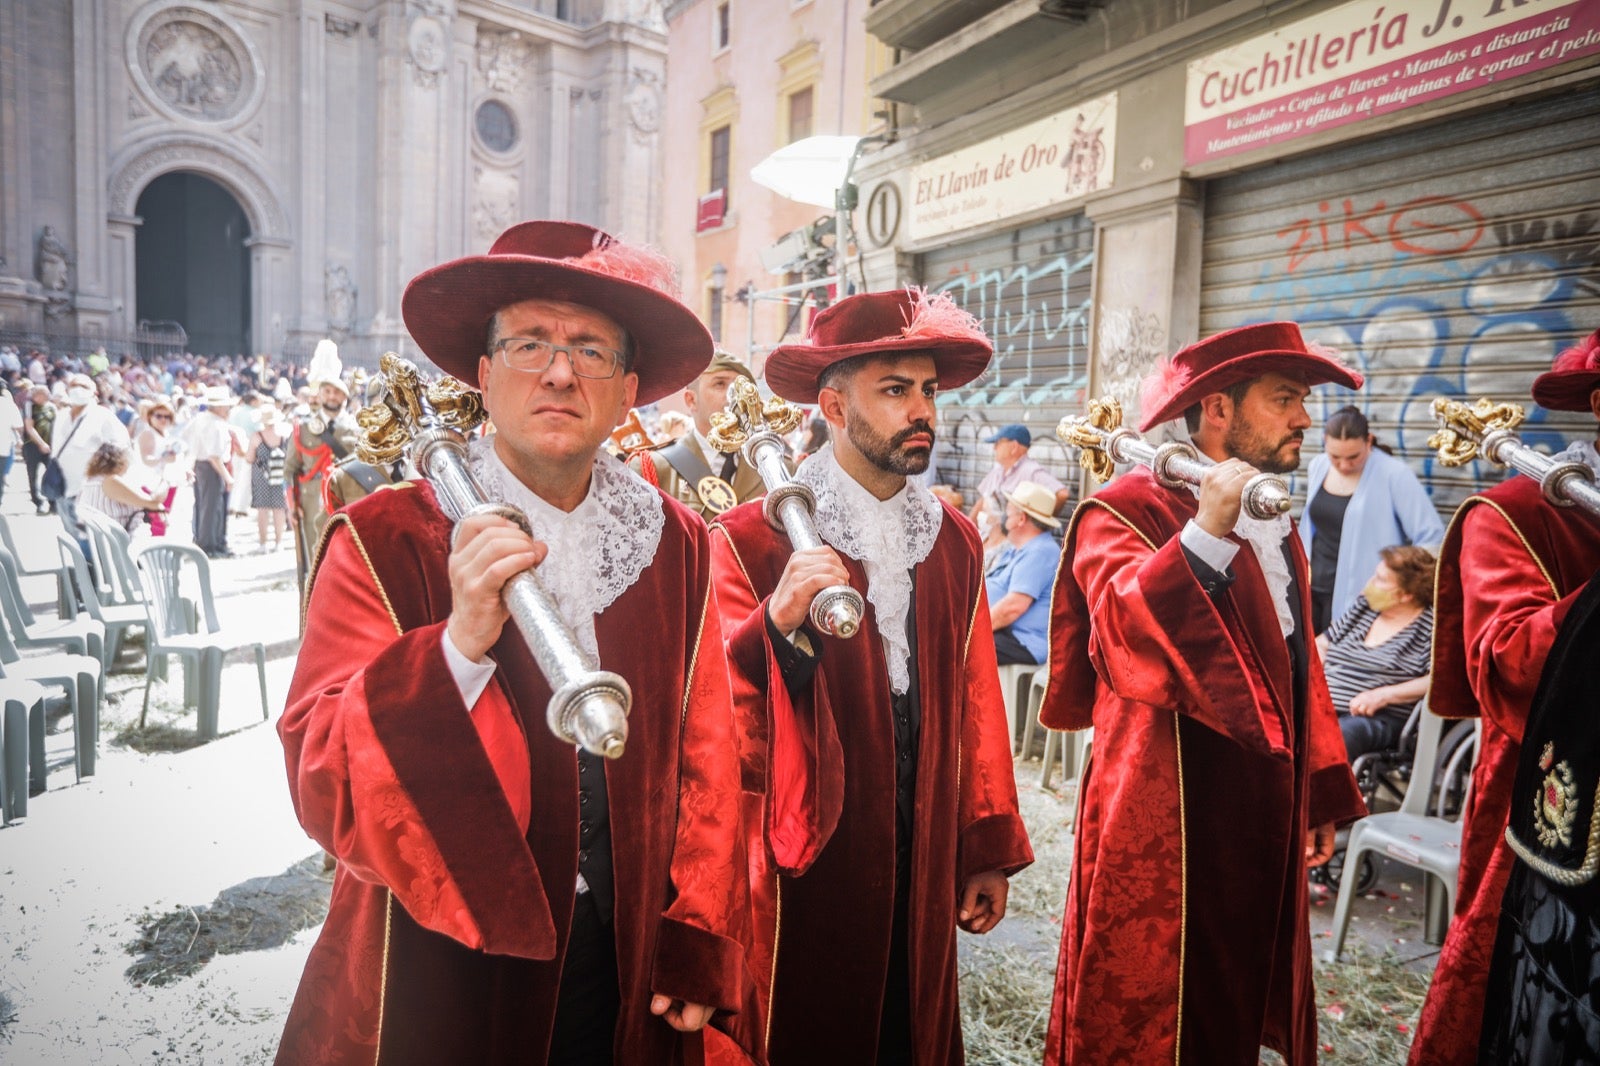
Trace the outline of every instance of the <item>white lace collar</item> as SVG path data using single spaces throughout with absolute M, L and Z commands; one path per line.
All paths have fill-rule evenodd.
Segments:
M 889 672 L 892 691 L 900 694 L 910 690 L 910 653 L 907 626 L 912 590 L 912 570 L 929 555 L 940 531 L 944 508 L 927 488 L 910 478 L 903 489 L 888 500 L 880 500 L 841 468 L 829 443 L 801 463 L 794 478 L 810 487 L 817 497 L 816 522 L 819 536 L 833 548 L 863 564 L 868 583 L 867 598 L 873 606 Z
M 1587 466 L 1600 480 L 1600 452 L 1597 452 L 1595 441 L 1581 440 L 1574 442 L 1560 452 L 1551 457 L 1555 462 L 1578 462 Z
M 527 515 L 536 538 L 549 545 L 549 554 L 537 571 L 563 617 L 589 656 L 599 657 L 593 619 L 635 583 L 655 556 L 666 520 L 661 495 L 603 450 L 596 453 L 589 490 L 583 501 L 571 512 L 565 512 L 540 498 L 511 473 L 494 450 L 494 435 L 471 441 L 468 456 L 474 476 L 489 499 L 517 507 Z

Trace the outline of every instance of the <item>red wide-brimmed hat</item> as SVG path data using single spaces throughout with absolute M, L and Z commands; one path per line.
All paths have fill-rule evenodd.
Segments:
M 927 354 L 934 359 L 941 391 L 963 386 L 984 372 L 993 354 L 993 346 L 976 318 L 958 306 L 946 293 L 931 295 L 918 288 L 853 295 L 818 313 L 812 321 L 806 342 L 780 346 L 771 352 L 764 367 L 767 384 L 779 396 L 794 403 L 813 403 L 818 400 L 820 375 L 829 367 L 849 358 L 871 355 Z
M 558 301 L 586 306 L 614 320 L 631 336 L 635 354 L 633 370 L 638 376 L 637 405 L 643 406 L 677 392 L 699 376 L 713 356 L 713 339 L 692 311 L 678 299 L 671 262 L 649 249 L 628 245 L 589 225 L 560 221 L 528 221 L 503 232 L 487 254 L 454 260 L 421 273 L 408 284 L 402 300 L 402 313 L 409 332 L 423 352 L 444 371 L 475 388 L 479 356 L 485 354 L 487 327 L 496 311 L 530 298 Z
M 1591 410 L 1590 398 L 1595 389 L 1600 389 L 1600 330 L 1596 330 L 1577 344 L 1561 352 L 1554 361 L 1551 370 L 1538 376 L 1532 385 L 1532 398 L 1542 407 L 1548 410 L 1587 412 Z
M 1186 346 L 1158 366 L 1142 385 L 1140 432 L 1146 432 L 1156 425 L 1177 418 L 1207 395 L 1272 372 L 1294 376 L 1309 386 L 1333 383 L 1357 390 L 1364 378 L 1329 355 L 1308 346 L 1295 322 L 1272 322 L 1231 329 Z

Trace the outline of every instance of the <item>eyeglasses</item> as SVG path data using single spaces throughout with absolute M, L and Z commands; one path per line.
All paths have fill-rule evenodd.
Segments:
M 565 353 L 575 376 L 592 379 L 606 379 L 614 376 L 621 361 L 621 353 L 614 349 L 589 345 L 559 345 L 540 339 L 509 337 L 498 340 L 494 349 L 502 354 L 507 366 L 515 370 L 531 373 L 541 373 L 550 368 L 557 352 Z
M 152 414 L 150 417 L 150 421 L 172 421 L 172 416 L 167 414 Z

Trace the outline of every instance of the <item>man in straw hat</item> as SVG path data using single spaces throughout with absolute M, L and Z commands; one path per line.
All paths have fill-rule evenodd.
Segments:
M 706 436 L 711 430 L 711 416 L 725 408 L 728 389 L 738 378 L 756 382 L 750 368 L 720 348 L 707 368 L 681 395 L 694 424 L 691 432 L 659 448 L 637 453 L 629 462 L 640 474 L 708 520 L 741 502 L 762 495 L 766 489 L 758 471 L 737 452 L 723 453 L 713 448 Z
M 1040 720 L 1054 729 L 1094 728 L 1094 759 L 1083 783 L 1046 1053 L 1046 1063 L 1255 1063 L 1264 1044 L 1299 1066 L 1317 1059 L 1306 868 L 1332 855 L 1335 827 L 1364 814 L 1311 634 L 1307 559 L 1288 516 L 1259 521 L 1241 512 L 1241 490 L 1256 472 L 1290 473 L 1297 468 L 1310 388 L 1325 382 L 1359 388 L 1361 377 L 1307 346 L 1294 323 L 1268 323 L 1227 331 L 1181 349 L 1144 382 L 1142 431 L 1182 416 L 1196 450 L 1215 462 L 1197 490 L 1162 486 L 1147 467 L 1136 467 L 1084 502 L 1071 519 L 1052 601 L 1050 672 Z
M 352 415 L 345 410 L 350 397 L 336 343 L 325 338 L 317 343 L 308 371 L 308 381 L 315 394 L 310 416 L 296 424 L 284 464 L 285 498 L 297 552 L 297 575 L 302 588 L 328 516 L 324 503 L 323 485 L 334 465 L 354 451 L 357 429 Z
M 1035 665 L 1044 662 L 1047 655 L 1050 595 L 1060 557 L 1060 546 L 1051 534 L 1061 526 L 1053 514 L 1057 494 L 1041 483 L 1024 480 L 1007 493 L 1003 522 L 1005 544 L 996 555 L 985 579 L 998 663 Z
M 1560 774 L 1579 755 L 1571 737 L 1530 751 L 1541 769 L 1527 789 L 1516 783 L 1532 705 L 1559 629 L 1600 564 L 1600 519 L 1580 508 L 1555 508 L 1532 478 L 1517 475 L 1465 501 L 1450 523 L 1439 558 L 1430 709 L 1445 717 L 1480 717 L 1482 728 L 1473 786 L 1465 814 L 1455 910 L 1412 1047 L 1412 1064 L 1594 1061 L 1570 1055 L 1583 1040 L 1563 1045 L 1556 1030 L 1575 1036 L 1570 1024 L 1548 1028 L 1542 1052 L 1512 1054 L 1517 1045 L 1554 1018 L 1588 1015 L 1590 1040 L 1600 1039 L 1588 1001 L 1592 970 L 1581 962 L 1577 989 L 1560 991 L 1554 976 L 1575 959 L 1554 947 L 1575 924 L 1572 915 L 1539 933 L 1555 969 L 1539 964 L 1539 982 L 1501 983 L 1495 1011 L 1485 1027 L 1486 983 L 1498 923 L 1520 935 L 1524 916 L 1505 890 L 1516 866 L 1523 883 L 1528 880 L 1506 839 L 1508 819 L 1537 809 L 1545 825 L 1520 827 L 1541 860 L 1578 867 L 1588 841 L 1595 783 L 1593 768 L 1580 779 Z M 1534 379 L 1531 397 L 1548 411 L 1588 412 L 1600 421 L 1600 330 L 1558 355 L 1551 370 Z M 1581 463 L 1600 476 L 1596 439 L 1577 440 L 1554 459 Z M 1547 892 L 1546 919 L 1563 913 L 1557 893 Z M 1480 1030 L 1501 1053 L 1480 1059 Z M 1542 1010 L 1530 1006 L 1542 992 L 1555 993 Z M 1575 916 L 1579 928 L 1589 925 L 1593 912 Z M 1593 721 L 1594 706 L 1586 704 L 1579 717 Z M 1563 820 L 1570 829 L 1564 842 L 1558 827 Z M 1548 846 L 1540 847 L 1539 828 L 1544 829 Z
M 194 543 L 212 558 L 226 558 L 232 555 L 227 538 L 228 498 L 234 484 L 233 462 L 237 451 L 235 434 L 228 420 L 237 400 L 226 385 L 209 386 L 204 393 L 205 412 L 197 416 L 196 424 L 190 432 L 195 462 L 193 533 Z
M 1009 877 L 1033 861 L 1018 805 L 983 584 L 981 547 L 972 523 L 909 477 L 927 468 L 935 437 L 936 393 L 966 384 L 985 370 L 993 350 L 977 321 L 944 296 L 898 290 L 848 297 L 814 317 L 806 343 L 781 346 L 766 361 L 767 382 L 784 400 L 819 406 L 833 440 L 801 463 L 795 478 L 815 492 L 817 529 L 826 546 L 796 552 L 755 503 L 734 507 L 711 526 L 717 592 L 746 743 L 745 788 L 764 797 L 766 841 L 752 848 L 757 977 L 770 973 L 769 1059 L 776 1066 L 837 1062 L 957 1063 L 963 1058 L 956 976 L 956 928 L 984 934 L 1004 917 Z M 868 606 L 860 631 L 850 640 L 823 635 L 806 620 L 810 601 L 821 589 L 843 583 L 863 592 Z
M 524 222 L 503 233 L 489 251 L 425 271 L 408 285 L 401 306 L 411 337 L 436 365 L 479 389 L 497 433 L 471 443 L 471 465 L 488 496 L 525 510 L 535 537 L 496 514 L 476 515 L 453 527 L 423 481 L 375 493 L 334 515 L 311 577 L 303 649 L 281 726 L 293 799 L 303 825 L 338 861 L 329 918 L 310 958 L 280 1046 L 279 1062 L 647 1063 L 697 1061 L 708 1016 L 737 1008 L 749 990 L 741 959 L 747 913 L 734 728 L 704 524 L 600 450 L 633 403 L 653 401 L 688 385 L 712 357 L 710 335 L 673 295 L 667 261 L 577 222 Z M 505 581 L 535 565 L 580 646 L 631 685 L 630 741 L 622 758 L 607 763 L 555 738 L 543 722 L 551 690 L 500 599 Z

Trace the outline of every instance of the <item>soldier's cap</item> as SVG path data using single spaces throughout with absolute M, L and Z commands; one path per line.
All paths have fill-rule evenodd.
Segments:
M 754 375 L 748 366 L 739 360 L 726 350 L 717 348 L 711 362 L 702 373 L 701 377 L 720 371 L 731 371 L 749 380 L 752 384 L 757 383 Z

